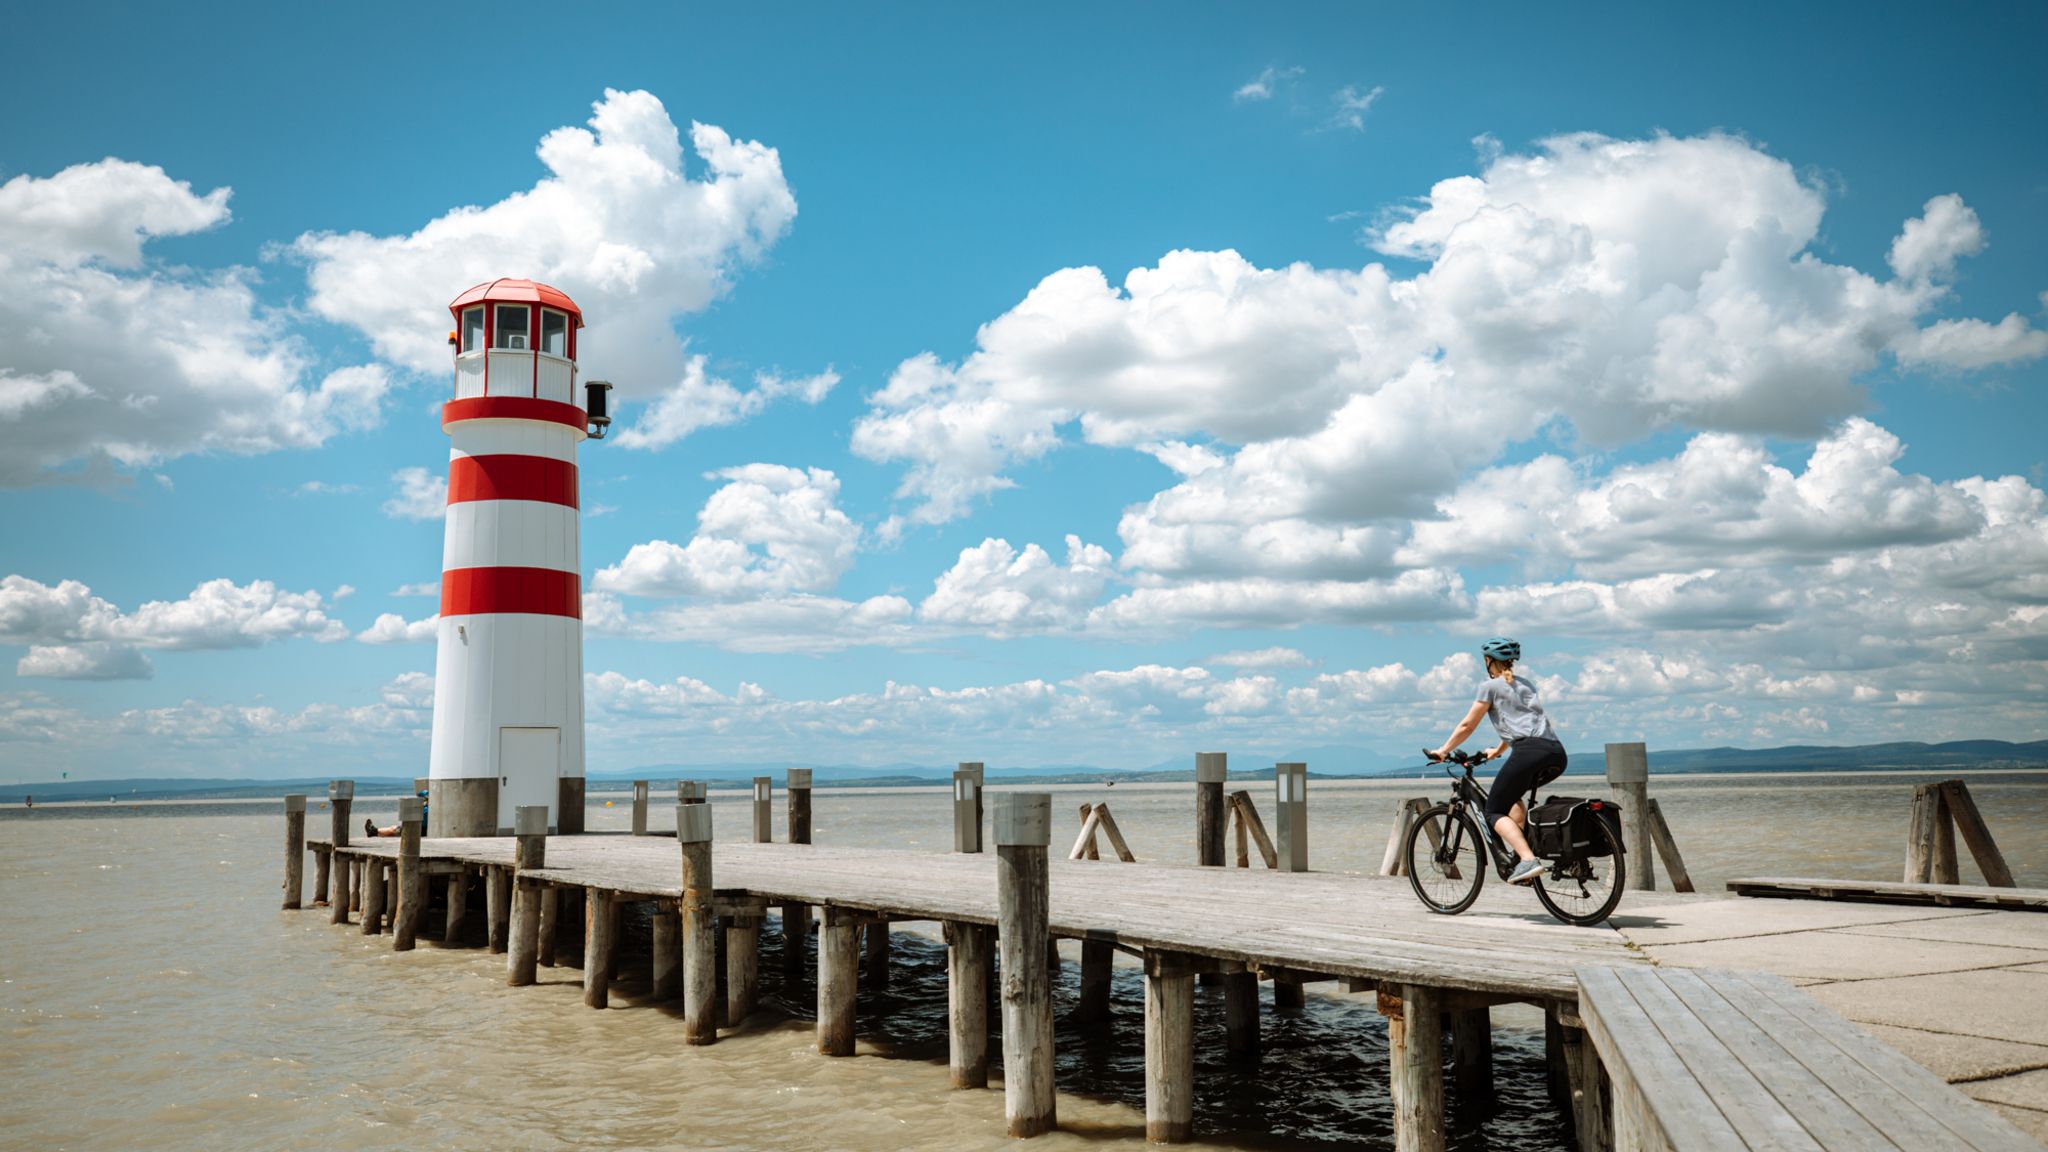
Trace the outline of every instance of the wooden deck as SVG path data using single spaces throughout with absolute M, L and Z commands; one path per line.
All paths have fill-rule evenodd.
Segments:
M 1993 908 L 2048 912 L 2048 890 L 2025 888 L 1952 884 L 1892 882 L 1772 877 L 1731 879 L 1727 884 L 1728 890 L 1742 896 L 1861 901 L 1895 904 Z
M 1646 963 L 1619 934 L 1607 929 L 1572 928 L 1553 921 L 1527 891 L 1490 884 L 1477 907 L 1461 917 L 1444 917 L 1424 911 L 1404 880 L 1326 873 L 1298 873 L 1100 861 L 1051 860 L 1049 929 L 1057 937 L 1110 942 L 1129 949 L 1167 951 L 1304 974 L 1429 987 L 1507 1001 L 1577 1005 L 1577 967 Z M 995 924 L 998 896 L 993 854 L 930 854 L 789 844 L 715 843 L 713 871 L 719 895 L 859 910 L 895 919 Z M 678 898 L 682 890 L 677 846 L 672 838 L 590 834 L 548 838 L 546 868 L 524 873 L 532 881 L 654 898 Z M 513 839 L 423 839 L 422 861 L 510 868 Z M 398 840 L 380 839 L 349 844 L 344 854 L 395 860 Z

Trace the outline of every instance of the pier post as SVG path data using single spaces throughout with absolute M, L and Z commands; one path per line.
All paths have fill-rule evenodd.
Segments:
M 854 1051 L 855 1022 L 859 953 L 860 914 L 848 909 L 827 905 L 821 910 L 817 983 L 817 1044 L 820 1054 L 828 1056 L 851 1056 Z
M 1445 1152 L 1445 1126 L 1441 1040 L 1441 991 L 1420 985 L 1399 985 L 1399 1000 L 1381 994 L 1380 1006 L 1387 1019 L 1395 1147 L 1398 1152 Z
M 1096 1023 L 1109 1019 L 1112 1012 L 1111 1000 L 1114 947 L 1109 941 L 1084 938 L 1081 943 L 1081 966 L 1079 996 L 1071 1017 L 1077 1023 Z
M 1149 949 L 1144 957 L 1145 1003 L 1146 1136 L 1151 1143 L 1185 1143 L 1192 1138 L 1193 1098 L 1193 1020 L 1195 975 L 1186 955 Z
M 349 844 L 350 819 L 353 791 L 353 780 L 334 780 L 329 785 L 330 821 L 330 855 L 333 880 L 333 890 L 330 908 L 330 923 L 339 925 L 347 923 L 351 899 L 351 863 L 339 852 Z
M 587 1007 L 602 1009 L 608 1006 L 609 986 L 616 943 L 618 924 L 616 892 L 591 887 L 585 891 L 585 956 L 583 970 L 584 1000 Z
M 488 951 L 493 954 L 505 954 L 508 948 L 509 917 L 511 898 L 511 870 L 495 866 L 487 866 L 485 870 L 486 890 Z
M 537 964 L 541 966 L 556 967 L 561 917 L 561 891 L 550 885 L 541 892 L 538 923 Z
M 891 933 L 890 923 L 886 917 L 879 917 L 869 921 L 865 927 L 865 950 L 864 985 L 871 990 L 886 990 L 890 985 Z
M 1305 1007 L 1305 990 L 1303 985 L 1296 980 L 1282 976 L 1276 976 L 1273 981 L 1273 1008 L 1276 1015 L 1285 1016 L 1298 1015 Z
M 1196 829 L 1197 863 L 1203 866 L 1223 866 L 1225 862 L 1225 841 L 1227 813 L 1224 797 L 1224 787 L 1227 776 L 1227 754 L 1219 752 L 1196 754 Z
M 726 972 L 727 978 L 726 1025 L 736 1027 L 755 1011 L 758 1003 L 759 973 L 758 967 L 759 939 L 765 905 L 750 904 L 737 910 L 728 920 L 726 926 Z
M 381 930 L 386 898 L 384 879 L 384 865 L 382 859 L 366 858 L 358 863 L 363 870 L 362 895 L 362 906 L 360 912 L 360 927 L 362 935 L 377 935 Z
M 960 762 L 953 775 L 954 795 L 954 851 L 958 853 L 978 853 L 982 851 L 984 765 L 979 762 Z
M 998 796 L 993 829 L 996 844 L 1006 1124 L 1011 1137 L 1032 1137 L 1056 1127 L 1052 1002 L 1047 954 L 1049 935 L 1048 851 L 1051 823 L 1051 794 L 1006 792 Z
M 991 946 L 992 930 L 989 926 L 965 922 L 945 922 L 944 933 L 948 948 L 949 1070 L 951 1086 L 956 1089 L 982 1089 L 988 1085 L 988 982 L 992 953 Z
M 772 843 L 772 777 L 760 776 L 753 779 L 752 837 L 754 843 Z
M 542 886 L 524 877 L 523 873 L 544 867 L 547 826 L 547 809 L 545 805 L 519 806 L 515 809 L 515 862 L 514 889 L 509 930 L 508 985 L 526 986 L 535 983 L 541 938 L 540 928 Z
M 289 794 L 285 798 L 286 831 L 284 893 L 282 908 L 287 911 L 301 908 L 305 846 L 306 797 L 302 794 Z
M 469 889 L 469 872 L 465 869 L 448 876 L 445 890 L 447 907 L 444 922 L 443 942 L 450 945 L 459 941 L 462 928 L 466 919 Z
M 1492 1032 L 1490 1009 L 1481 1007 L 1451 1012 L 1453 1064 L 1454 1079 L 1461 1099 L 1469 1106 L 1473 1101 L 1486 1101 L 1492 1097 L 1494 1089 Z
M 1223 977 L 1225 997 L 1226 1055 L 1232 1062 L 1257 1062 L 1260 1051 L 1259 980 L 1256 971 L 1226 972 Z
M 681 915 L 677 909 L 666 902 L 657 903 L 651 922 L 651 999 L 660 1002 L 676 999 L 681 995 L 683 974 L 681 943 Z
M 717 932 L 713 902 L 712 847 L 713 835 L 712 810 L 708 803 L 678 804 L 676 821 L 681 858 L 681 927 L 684 975 L 684 1043 L 692 1046 L 713 1044 L 717 1039 Z
M 801 979 L 810 931 L 810 911 L 808 905 L 796 901 L 781 905 L 784 976 L 785 984 L 794 985 Z M 787 840 L 791 845 L 811 843 L 811 802 L 812 770 L 791 768 L 786 771 Z
M 679 804 L 708 804 L 708 782 L 692 780 L 677 781 L 677 796 Z
M 1610 1152 L 1612 1146 L 1606 1100 L 1602 1090 L 1605 1074 L 1597 1049 L 1582 1028 L 1566 1027 L 1561 1032 L 1572 1113 L 1580 1152 Z
M 1308 872 L 1307 767 L 1305 763 L 1276 763 L 1276 850 L 1278 870 L 1285 872 Z
M 420 925 L 424 918 L 427 891 L 426 876 L 420 854 L 420 841 L 424 816 L 422 803 L 416 796 L 401 799 L 399 806 L 400 848 L 396 872 L 396 910 L 393 922 L 393 951 L 406 951 L 415 949 Z
M 324 849 L 315 849 L 316 867 L 313 903 L 313 907 L 320 907 L 329 905 L 329 891 L 331 860 L 331 845 Z
M 1655 890 L 1656 884 L 1648 805 L 1647 782 L 1648 774 L 1646 744 L 1637 743 L 1610 743 L 1605 746 L 1606 779 L 1622 809 L 1624 849 L 1627 855 L 1627 888 L 1640 890 Z
M 650 782 L 643 780 L 632 781 L 633 795 L 633 803 L 631 831 L 633 836 L 646 836 L 648 827 L 648 815 Z

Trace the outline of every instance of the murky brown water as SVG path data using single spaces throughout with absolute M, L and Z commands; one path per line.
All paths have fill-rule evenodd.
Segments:
M 893 987 L 861 994 L 861 1057 L 829 1061 L 812 1052 L 807 982 L 783 998 L 774 923 L 762 948 L 769 1011 L 712 1048 L 685 1049 L 673 1010 L 639 1004 L 645 974 L 630 974 L 607 1012 L 583 1008 L 576 968 L 543 969 L 539 987 L 505 988 L 502 956 L 425 944 L 413 954 L 327 923 L 325 911 L 278 912 L 282 820 L 275 805 L 218 804 L 0 811 L 0 1149 L 485 1148 L 1006 1148 L 1000 1093 L 946 1090 L 943 953 L 934 940 L 898 933 Z M 1224 1148 L 1388 1147 L 1384 1029 L 1368 998 L 1314 995 L 1301 1018 L 1265 1020 L 1266 1056 L 1255 1075 L 1222 1064 L 1220 988 L 1199 991 L 1198 1146 Z M 1702 892 L 1744 873 L 1896 878 L 1902 860 L 1910 777 L 1776 777 L 1653 781 Z M 1063 1027 L 1059 1036 L 1060 1132 L 1032 1144 L 1046 1152 L 1143 1143 L 1142 1008 L 1136 973 L 1118 970 L 1116 1026 L 1094 1039 Z M 1543 1095 L 1540 1037 L 1516 1027 L 1529 1017 L 1502 1011 L 1494 1103 L 1451 1101 L 1453 1148 L 1563 1150 L 1568 1139 Z M 824 791 L 816 793 L 817 842 L 940 851 L 950 847 L 949 795 L 939 790 Z M 1434 782 L 1312 783 L 1311 861 L 1319 870 L 1375 870 L 1398 798 L 1444 791 Z M 1973 778 L 1971 787 L 2022 885 L 2048 881 L 2048 776 Z M 1059 804 L 1107 798 L 1141 859 L 1193 860 L 1189 785 L 1060 789 Z M 595 796 L 593 827 L 626 828 L 628 800 Z M 714 796 L 720 830 L 746 828 L 744 798 Z M 1076 965 L 1068 963 L 1059 1003 L 1071 1003 Z M 1246 785 L 1270 814 L 1270 783 Z M 389 814 L 394 802 L 365 801 L 358 811 Z

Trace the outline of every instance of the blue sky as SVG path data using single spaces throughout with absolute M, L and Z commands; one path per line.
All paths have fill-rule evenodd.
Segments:
M 248 773 L 424 763 L 433 644 L 404 641 L 435 604 L 401 588 L 437 579 L 446 300 L 485 275 L 527 275 L 567 289 L 590 313 L 584 368 L 620 382 L 621 435 L 582 454 L 591 767 L 720 760 L 1147 764 L 1210 746 L 1258 756 L 1335 745 L 1393 752 L 1437 735 L 1470 696 L 1476 640 L 1518 634 L 1572 744 L 1640 738 L 1665 746 L 2042 735 L 2048 632 L 2042 446 L 2048 94 L 2032 75 L 2048 17 L 2018 4 L 1955 19 L 1904 6 L 1535 11 L 1205 7 L 610 9 L 564 21 L 558 8 L 179 12 L 77 4 L 26 16 L 19 65 L 0 78 L 0 262 L 17 286 L 0 340 L 0 777 Z

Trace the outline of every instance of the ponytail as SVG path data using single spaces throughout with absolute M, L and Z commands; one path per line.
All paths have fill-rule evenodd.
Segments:
M 1489 675 L 1497 675 L 1506 681 L 1511 687 L 1515 685 L 1515 675 L 1513 669 L 1513 661 L 1501 660 L 1490 656 L 1485 658 Z

